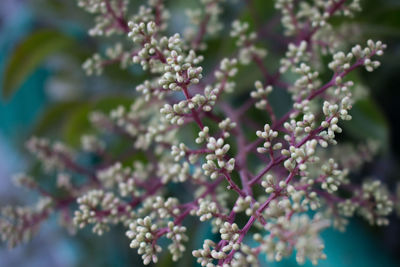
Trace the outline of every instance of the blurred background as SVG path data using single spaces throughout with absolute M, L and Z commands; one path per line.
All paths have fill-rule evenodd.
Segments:
M 30 135 L 40 135 L 59 138 L 73 146 L 78 144 L 80 134 L 90 131 L 87 116 L 90 110 L 106 106 L 112 107 L 133 96 L 133 88 L 147 76 L 136 68 L 126 71 L 118 71 L 118 66 L 107 68 L 104 77 L 86 77 L 81 69 L 82 62 L 93 53 L 104 48 L 100 38 L 95 39 L 87 37 L 87 30 L 91 25 L 91 17 L 76 6 L 76 1 L 58 0 L 0 0 L 0 87 L 2 94 L 0 101 L 0 207 L 6 203 L 27 203 L 34 197 L 13 186 L 11 180 L 12 173 L 24 171 L 32 165 L 23 147 L 24 142 Z M 358 40 L 364 41 L 369 38 L 380 39 L 388 45 L 388 49 L 381 60 L 382 66 L 372 74 L 360 70 L 351 78 L 369 89 L 369 95 L 355 105 L 352 124 L 345 126 L 345 137 L 351 140 L 370 138 L 378 140 L 383 144 L 383 149 L 361 172 L 355 179 L 368 175 L 384 181 L 392 188 L 399 179 L 400 137 L 400 0 L 366 0 L 362 1 L 363 11 L 352 20 L 345 20 L 346 26 L 356 28 Z M 0 244 L 0 266 L 52 266 L 56 267 L 79 266 L 141 266 L 135 251 L 129 248 L 129 241 L 124 235 L 124 229 L 117 228 L 100 237 L 92 235 L 89 230 L 80 231 L 76 236 L 71 236 L 56 224 L 58 218 L 54 217 L 43 226 L 33 241 L 10 251 L 4 245 Z M 353 219 L 345 234 L 330 229 L 323 233 L 328 260 L 320 262 L 319 266 L 400 266 L 400 221 L 393 214 L 390 226 L 385 228 L 368 227 L 367 223 L 357 218 Z M 187 23 L 183 9 L 196 5 L 196 1 L 175 0 L 166 2 L 172 10 L 171 31 L 182 31 L 181 25 Z M 250 13 L 244 7 L 246 1 L 238 1 L 234 6 L 227 7 L 223 17 L 224 23 L 229 24 L 234 16 L 242 12 L 239 16 L 249 21 Z M 226 44 L 228 34 L 224 33 L 217 38 L 210 39 L 207 53 L 215 55 L 231 48 L 233 44 Z M 204 236 L 212 236 L 209 226 L 195 225 L 187 250 L 200 246 Z M 262 15 L 262 20 L 267 20 L 274 12 L 272 1 L 252 0 L 254 7 Z M 270 50 L 269 57 L 274 58 L 273 52 L 282 52 L 282 48 L 272 40 L 265 41 Z M 296 266 L 295 259 L 291 258 L 278 264 L 268 263 L 268 266 Z M 179 266 L 196 266 L 189 252 Z M 157 266 L 178 266 L 165 256 Z M 251 86 L 256 77 L 252 75 L 247 85 L 244 81 L 241 86 Z M 133 8 L 144 1 L 132 1 Z M 254 73 L 251 66 L 245 72 Z

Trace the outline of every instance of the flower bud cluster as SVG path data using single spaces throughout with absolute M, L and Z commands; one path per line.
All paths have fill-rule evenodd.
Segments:
M 240 48 L 239 53 L 239 62 L 244 65 L 248 65 L 254 57 L 263 58 L 267 55 L 267 51 L 265 49 L 259 48 L 254 45 L 254 42 L 257 36 L 255 32 L 248 33 L 249 25 L 247 22 L 242 22 L 235 20 L 232 24 L 231 37 L 237 38 L 236 45 Z
M 236 85 L 234 81 L 230 80 L 235 77 L 237 75 L 238 71 L 238 60 L 235 58 L 223 58 L 220 63 L 220 68 L 214 72 L 214 76 L 215 76 L 217 82 L 214 87 L 214 89 L 210 91 L 214 91 L 216 96 L 217 96 L 222 93 L 222 90 L 228 93 L 232 93 Z M 205 94 L 206 98 L 211 100 L 210 108 L 205 111 L 210 111 L 212 106 L 216 103 L 215 102 L 216 98 L 215 99 L 211 99 Z
M 187 9 L 185 13 L 188 17 L 192 25 L 184 29 L 186 39 L 191 40 L 193 45 L 197 48 L 204 49 L 207 47 L 205 42 L 203 42 L 202 38 L 204 34 L 208 34 L 212 36 L 216 35 L 223 27 L 223 24 L 220 22 L 219 17 L 223 10 L 220 5 L 223 1 L 217 0 L 200 0 L 202 7 L 193 9 Z M 203 29 L 204 33 L 197 30 Z
M 212 263 L 214 259 L 213 255 L 211 255 L 212 251 L 214 251 L 214 256 L 217 256 L 219 259 L 219 255 L 223 256 L 226 253 L 221 252 L 221 254 L 213 249 L 217 244 L 211 240 L 208 239 L 204 240 L 204 241 L 202 249 L 194 250 L 193 249 L 192 254 L 196 259 L 197 257 L 197 262 L 203 266 L 208 266 L 212 267 L 216 266 Z
M 79 210 L 75 211 L 73 220 L 75 225 L 80 228 L 84 228 L 87 224 L 93 224 L 92 231 L 97 234 L 100 235 L 109 230 L 109 224 L 115 224 L 119 222 L 124 218 L 118 213 L 126 213 L 131 211 L 130 205 L 124 206 L 124 210 L 119 210 L 120 199 L 111 192 L 106 192 L 102 190 L 91 190 L 84 195 L 78 198 L 77 202 L 79 205 Z
M 257 108 L 262 110 L 266 108 L 268 104 L 268 98 L 267 100 L 268 95 L 272 92 L 273 89 L 271 85 L 267 86 L 266 85 L 265 89 L 260 81 L 256 81 L 255 84 L 256 91 L 252 91 L 250 95 L 251 97 L 257 99 L 261 99 L 255 104 L 256 108 Z
M 96 136 L 94 135 L 83 135 L 81 138 L 81 146 L 84 151 L 93 153 L 100 152 L 104 151 L 105 147 L 105 143 Z
M 172 50 L 175 47 L 168 46 L 171 50 L 167 58 L 167 64 L 164 68 L 165 74 L 160 78 L 159 83 L 164 89 L 168 90 L 179 91 L 188 86 L 192 84 L 198 84 L 202 76 L 202 67 L 198 67 L 194 66 L 202 61 L 202 56 L 197 56 L 193 50 L 190 50 L 188 55 L 186 56 L 182 53 L 180 48 L 181 42 L 179 35 L 175 35 L 172 41 L 168 41 L 174 44 L 174 46 L 178 46 L 176 50 Z
M 374 42 L 372 40 L 368 40 L 367 45 L 364 49 L 359 45 L 354 46 L 351 51 L 351 52 L 346 54 L 340 51 L 333 55 L 333 61 L 329 63 L 328 67 L 336 72 L 347 71 L 352 66 L 351 63 L 354 57 L 360 64 L 364 65 L 367 71 L 371 72 L 380 66 L 380 62 L 376 60 L 371 60 L 371 57 L 375 55 L 379 56 L 383 55 L 383 51 L 386 49 L 386 45 L 380 41 Z
M 152 99 L 156 99 L 160 100 L 164 98 L 166 91 L 161 88 L 156 80 L 151 81 L 147 80 L 144 81 L 144 82 L 136 87 L 136 91 L 140 92 L 144 97 L 144 101 L 148 102 Z
M 362 201 L 369 201 L 373 204 L 372 208 L 367 206 L 363 205 L 359 207 L 359 212 L 362 216 L 368 220 L 370 224 L 383 225 L 388 225 L 390 221 L 386 218 L 392 211 L 394 206 L 393 202 L 390 198 L 387 190 L 384 185 L 382 185 L 380 181 L 377 180 L 373 181 L 367 181 L 362 184 L 362 190 L 359 196 Z
M 300 77 L 295 81 L 294 85 L 289 88 L 289 90 L 292 94 L 293 101 L 300 98 L 303 99 L 308 96 L 311 92 L 319 88 L 321 84 L 320 80 L 318 79 L 320 74 L 316 71 L 312 71 L 310 67 L 304 63 L 301 63 L 299 67 L 295 68 L 294 72 L 300 75 Z
M 124 24 L 121 22 L 127 10 L 128 6 L 128 0 L 78 0 L 78 6 L 83 9 L 89 13 L 96 15 L 95 20 L 96 24 L 93 28 L 89 30 L 89 35 L 94 36 L 100 36 L 104 35 L 109 36 L 115 33 L 120 33 L 124 31 Z M 121 16 L 117 17 L 117 14 L 121 14 Z
M 230 133 L 237 125 L 237 123 L 232 121 L 231 120 L 230 118 L 226 118 L 218 124 L 218 127 L 222 130 L 223 134 L 222 134 L 224 138 L 226 138 L 230 137 Z
M 198 207 L 196 210 L 192 210 L 191 213 L 193 215 L 199 216 L 200 221 L 204 221 L 212 219 L 214 214 L 218 213 L 218 208 L 216 203 L 207 199 L 200 198 L 198 201 Z
M 175 182 L 179 183 L 184 182 L 188 179 L 189 176 L 190 166 L 188 162 L 183 162 L 182 164 L 178 163 L 170 162 L 159 162 L 157 172 L 163 183 L 166 184 L 172 181 Z
M 265 226 L 266 230 L 270 233 L 264 237 L 260 234 L 255 234 L 254 239 L 261 244 L 260 248 L 267 255 L 267 259 L 271 261 L 279 261 L 284 257 L 291 255 L 293 250 L 296 249 L 296 260 L 299 264 L 303 264 L 306 258 L 311 260 L 311 261 L 315 266 L 317 264 L 319 259 L 325 259 L 326 255 L 322 252 L 324 246 L 320 237 L 319 234 L 323 229 L 329 226 L 329 221 L 325 220 L 318 214 L 315 215 L 313 219 L 311 219 L 305 214 L 298 216 L 293 216 L 289 219 L 285 217 L 279 217 L 275 224 L 269 223 Z M 296 232 L 302 232 L 302 235 L 297 237 Z
M 287 72 L 287 71 L 290 67 L 292 71 L 295 71 L 296 66 L 301 62 L 307 62 L 309 59 L 309 55 L 307 51 L 307 41 L 303 41 L 299 43 L 301 44 L 296 45 L 292 43 L 291 42 L 288 46 L 288 50 L 285 55 L 285 56 L 280 62 L 280 72 L 283 73 Z
M 235 164 L 235 159 L 233 158 L 226 160 L 227 154 L 230 148 L 230 144 L 225 144 L 224 139 L 220 138 L 216 139 L 213 137 L 208 138 L 207 149 L 208 149 L 214 152 L 206 155 L 206 162 L 202 165 L 205 175 L 210 176 L 211 179 L 216 179 L 218 176 L 220 171 L 226 171 L 229 173 L 233 171 Z
M 169 231 L 166 236 L 167 238 L 172 240 L 172 242 L 168 247 L 169 250 L 172 255 L 172 260 L 174 261 L 178 261 L 183 255 L 186 249 L 185 245 L 182 242 L 188 241 L 188 238 L 186 234 L 185 234 L 187 230 L 186 227 L 177 225 L 170 221 L 168 224 Z
M 60 170 L 64 169 L 67 164 L 71 161 L 74 156 L 73 151 L 62 143 L 60 142 L 56 142 L 52 144 L 46 139 L 40 138 L 32 137 L 27 143 L 26 145 L 29 151 L 37 157 L 41 162 L 46 170 L 49 171 L 57 169 Z
M 125 197 L 129 195 L 133 195 L 137 194 L 136 189 L 135 180 L 132 174 L 132 170 L 128 167 L 123 167 L 120 162 L 116 162 L 116 163 L 104 169 L 99 170 L 97 173 L 98 178 L 101 182 L 104 187 L 110 189 L 117 185 L 119 192 L 118 193 L 123 197 Z
M 125 234 L 132 240 L 130 244 L 131 248 L 138 248 L 138 254 L 142 256 L 143 264 L 147 265 L 151 262 L 157 263 L 158 261 L 157 253 L 160 253 L 162 250 L 161 246 L 160 246 L 153 242 L 153 241 L 157 239 L 156 234 L 157 229 L 157 225 L 153 223 L 151 217 L 147 216 L 143 218 L 140 218 L 133 222 L 129 226 L 129 231 Z
M 277 0 L 274 7 L 282 12 L 282 17 L 281 21 L 284 28 L 285 28 L 284 35 L 292 36 L 297 34 L 308 27 L 315 31 L 323 27 L 328 27 L 329 25 L 327 21 L 333 14 L 340 13 L 345 16 L 352 16 L 354 12 L 357 12 L 361 10 L 359 3 L 359 0 L 352 1 L 346 5 L 337 1 L 327 1 L 319 0 L 313 1 L 313 4 L 305 3 L 301 3 L 299 4 L 292 0 Z
M 87 59 L 82 65 L 82 67 L 86 74 L 87 75 L 89 76 L 94 75 L 98 76 L 102 74 L 104 70 L 103 60 L 104 62 L 104 60 L 101 55 L 96 53 L 92 57 Z
M 237 49 L 233 57 L 221 56 L 217 61 L 208 55 L 204 67 L 212 65 L 214 70 L 202 70 L 203 55 L 196 54 L 205 47 L 205 36 L 214 33 L 222 26 L 217 19 L 222 11 L 221 0 L 201 0 L 202 8 L 188 13 L 197 29 L 183 39 L 179 34 L 165 35 L 167 14 L 162 0 L 148 0 L 146 5 L 140 6 L 136 14 L 127 16 L 127 0 L 79 0 L 79 5 L 97 16 L 92 35 L 108 35 L 122 33 L 132 41 L 127 51 L 124 40 L 118 41 L 101 55 L 97 53 L 83 64 L 87 74 L 101 74 L 108 64 L 120 63 L 122 68 L 138 62 L 149 76 L 137 87 L 134 102 L 130 107 L 121 104 L 106 114 L 94 111 L 89 118 L 101 133 L 81 136 L 81 150 L 76 154 L 60 143 L 50 144 L 48 140 L 35 138 L 28 142 L 28 147 L 48 169 L 55 171 L 57 189 L 62 193 L 47 191 L 48 186 L 27 175 L 18 176 L 17 183 L 38 192 L 43 197 L 35 207 L 6 207 L 0 211 L 0 236 L 12 246 L 30 238 L 53 211 L 59 211 L 62 225 L 71 230 L 91 225 L 94 232 L 100 235 L 117 223 L 128 229 L 126 234 L 146 265 L 158 262 L 164 238 L 169 240 L 168 248 L 174 262 L 184 255 L 188 238 L 187 216 L 192 215 L 204 223 L 210 223 L 216 241 L 205 240 L 202 248 L 191 252 L 201 266 L 258 266 L 260 255 L 278 261 L 295 253 L 298 264 L 308 259 L 314 264 L 325 257 L 320 232 L 331 224 L 343 230 L 349 217 L 359 213 L 372 224 L 387 225 L 387 217 L 394 208 L 400 209 L 399 192 L 394 196 L 379 182 L 367 181 L 360 186 L 346 179 L 349 172 L 360 168 L 361 164 L 371 159 L 376 146 L 368 144 L 363 148 L 327 146 L 338 143 L 335 134 L 343 132 L 338 121 L 351 119 L 350 109 L 357 98 L 353 96 L 353 82 L 347 79 L 349 73 L 362 66 L 371 71 L 380 65 L 372 56 L 381 56 L 386 46 L 380 42 L 367 41 L 367 47 L 354 46 L 349 54 L 336 49 L 347 44 L 338 38 L 337 28 L 329 25 L 329 18 L 339 13 L 347 15 L 358 9 L 358 1 L 320 0 L 309 1 L 277 0 L 275 6 L 283 12 L 282 21 L 287 35 L 291 35 L 286 53 L 280 60 L 279 71 L 273 74 L 274 63 L 264 62 L 265 51 L 255 43 L 270 32 L 263 27 L 258 33 L 250 32 L 250 23 L 233 21 L 231 36 L 236 39 Z M 265 82 L 255 81 L 255 91 L 244 85 L 236 90 L 236 81 L 246 81 L 246 77 L 237 77 L 240 66 L 251 62 L 261 70 Z M 293 105 L 281 108 L 270 102 L 272 89 L 286 89 L 292 95 Z M 335 54 L 328 67 L 333 71 L 327 81 L 321 53 Z M 255 121 L 251 116 L 254 107 L 264 110 Z M 251 129 L 257 129 L 261 121 L 264 128 L 251 137 Z M 176 192 L 174 182 L 188 190 Z M 83 165 L 78 161 L 82 156 L 91 160 Z M 256 232 L 254 238 L 259 247 L 249 238 L 249 232 Z M 193 129 L 200 129 L 189 139 Z
M 264 127 L 264 131 L 260 131 L 260 130 L 256 132 L 257 137 L 267 140 L 263 143 L 263 145 L 262 147 L 258 147 L 257 150 L 258 153 L 266 153 L 269 151 L 281 149 L 282 145 L 283 144 L 279 142 L 272 145 L 272 140 L 276 138 L 278 136 L 278 132 L 271 129 L 270 125 L 269 124 L 265 124 Z
M 10 206 L 5 206 L 0 209 L 0 228 L 1 240 L 8 243 L 8 247 L 12 248 L 22 243 L 28 242 L 34 235 L 38 229 L 38 222 L 47 218 L 51 212 L 53 208 L 53 203 L 50 197 L 43 197 L 32 207 L 28 207 L 18 206 L 14 207 Z
M 33 189 L 37 188 L 38 185 L 36 181 L 30 176 L 24 173 L 20 173 L 13 176 L 13 181 L 16 186 L 24 187 L 28 189 Z
M 332 194 L 333 193 L 338 190 L 339 186 L 343 183 L 347 182 L 346 177 L 348 173 L 348 170 L 342 170 L 338 169 L 338 165 L 334 160 L 333 158 L 330 158 L 327 163 L 323 164 L 321 168 L 323 174 L 325 178 L 323 182 L 321 184 L 321 188 L 327 191 Z

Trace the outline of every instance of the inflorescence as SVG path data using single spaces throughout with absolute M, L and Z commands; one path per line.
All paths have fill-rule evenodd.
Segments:
M 275 262 L 294 253 L 299 264 L 309 260 L 314 264 L 326 257 L 320 231 L 331 226 L 344 231 L 349 217 L 359 214 L 372 225 L 388 225 L 387 216 L 395 209 L 400 210 L 400 186 L 393 195 L 379 180 L 367 179 L 362 184 L 352 183 L 351 176 L 377 149 L 376 143 L 368 141 L 363 147 L 337 143 L 337 135 L 342 132 L 341 121 L 351 120 L 351 108 L 355 101 L 354 84 L 347 74 L 362 67 L 371 72 L 381 65 L 376 58 L 382 55 L 387 46 L 380 41 L 368 40 L 365 46 L 357 45 L 350 48 L 338 38 L 326 43 L 327 36 L 336 36 L 335 28 L 329 23 L 331 16 L 351 16 L 360 9 L 359 0 L 317 0 L 309 1 L 275 0 L 275 8 L 281 12 L 286 46 L 276 73 L 271 73 L 264 63 L 268 51 L 260 44 L 260 31 L 252 31 L 248 22 L 235 20 L 228 31 L 236 44 L 236 52 L 228 57 L 222 57 L 212 70 L 204 70 L 201 64 L 207 57 L 207 40 L 225 28 L 220 19 L 225 1 L 200 0 L 200 8 L 187 11 L 191 24 L 182 34 L 167 35 L 169 14 L 163 0 L 150 0 L 131 15 L 128 0 L 78 0 L 78 6 L 95 16 L 95 25 L 88 33 L 93 36 L 122 38 L 103 53 L 97 53 L 82 65 L 88 75 L 100 75 L 109 64 L 118 64 L 125 69 L 136 63 L 153 77 L 136 86 L 137 95 L 130 108 L 118 106 L 107 115 L 95 110 L 90 117 L 92 124 L 102 132 L 107 132 L 128 140 L 132 143 L 131 153 L 143 153 L 146 159 L 137 158 L 128 165 L 122 163 L 124 156 L 112 158 L 106 154 L 110 144 L 100 134 L 82 136 L 81 150 L 76 151 L 61 143 L 34 137 L 26 145 L 42 164 L 46 174 L 56 174 L 58 191 L 63 190 L 62 197 L 47 191 L 33 178 L 25 174 L 18 175 L 15 180 L 18 185 L 38 192 L 42 198 L 31 207 L 5 207 L 1 209 L 0 224 L 1 237 L 12 247 L 30 239 L 42 223 L 54 212 L 60 212 L 61 224 L 73 232 L 80 228 L 91 227 L 94 233 L 100 235 L 109 230 L 112 225 L 121 224 L 126 227 L 130 244 L 142 257 L 144 264 L 155 263 L 163 248 L 158 240 L 165 238 L 170 243 L 166 246 L 175 262 L 186 252 L 187 233 L 186 218 L 192 216 L 205 223 L 210 222 L 219 240 L 204 240 L 203 246 L 190 252 L 202 266 L 258 266 L 260 256 Z M 261 72 L 263 80 L 256 80 L 240 105 L 231 103 L 236 93 L 242 97 L 245 91 L 236 82 L 241 79 L 240 68 L 253 62 Z M 277 90 L 287 90 L 293 101 L 282 117 L 275 113 L 269 96 Z M 168 185 L 178 183 L 188 188 L 189 202 L 169 191 Z M 95 166 L 82 165 L 77 158 L 84 153 L 99 156 L 101 163 Z M 253 108 L 262 112 L 264 122 L 260 125 L 248 119 L 246 112 Z M 321 55 L 330 55 L 331 61 L 326 67 L 322 66 Z M 74 183 L 74 175 L 86 177 L 86 183 Z M 247 218 L 245 224 L 237 219 L 239 213 Z M 188 137 L 194 125 L 196 130 L 191 142 Z M 324 80 L 322 73 L 328 73 L 331 78 Z M 72 207 L 76 210 L 69 216 Z

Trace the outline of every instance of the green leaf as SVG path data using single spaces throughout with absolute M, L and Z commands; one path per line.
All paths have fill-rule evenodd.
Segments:
M 364 139 L 371 139 L 375 140 L 380 141 L 383 146 L 387 147 L 389 139 L 389 133 L 388 124 L 383 113 L 371 98 L 368 98 L 357 101 L 350 112 L 352 116 L 352 120 L 343 123 L 344 131 L 354 137 Z
M 80 144 L 80 139 L 83 134 L 90 134 L 93 130 L 90 123 L 88 118 L 89 114 L 92 110 L 90 103 L 83 103 L 74 109 L 74 110 L 67 119 L 65 123 L 63 128 L 64 140 L 69 144 L 76 147 Z
M 69 112 L 63 124 L 63 136 L 65 141 L 70 145 L 75 147 L 80 144 L 80 137 L 84 134 L 92 134 L 95 130 L 88 119 L 91 112 L 96 110 L 101 111 L 107 114 L 113 109 L 121 105 L 127 108 L 133 103 L 134 99 L 126 96 L 105 96 L 94 101 L 85 102 L 81 102 L 74 106 L 72 112 Z M 126 144 L 124 147 L 126 148 Z
M 49 56 L 53 54 L 73 47 L 76 45 L 76 41 L 72 38 L 60 32 L 53 30 L 38 30 L 21 41 L 14 51 L 5 69 L 5 77 L 3 87 L 3 93 L 2 91 L 3 98 L 8 99 L 21 85 L 34 70 Z
M 46 134 L 51 130 L 55 128 L 59 128 L 71 112 L 80 105 L 83 103 L 79 101 L 68 101 L 66 102 L 56 103 L 46 108 L 45 112 L 43 113 L 34 127 L 33 131 L 33 135 L 42 135 Z
M 95 101 L 92 106 L 92 110 L 97 110 L 108 113 L 109 112 L 113 109 L 117 108 L 119 106 L 123 106 L 128 109 L 129 109 L 130 105 L 134 102 L 134 98 L 132 98 L 125 96 L 106 96 L 108 97 L 101 98 Z

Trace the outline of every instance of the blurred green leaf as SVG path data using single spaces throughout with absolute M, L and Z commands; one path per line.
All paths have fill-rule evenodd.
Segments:
M 64 140 L 69 144 L 73 146 L 78 146 L 80 143 L 80 139 L 81 135 L 86 133 L 90 133 L 91 127 L 88 117 L 89 113 L 92 109 L 90 103 L 81 103 L 78 107 L 77 106 L 67 119 L 64 125 L 63 130 Z
M 101 98 L 94 102 L 92 106 L 92 110 L 97 110 L 105 112 L 108 112 L 117 107 L 121 105 L 127 108 L 135 101 L 133 100 L 135 99 L 124 96 L 106 96 L 108 97 Z
M 88 134 L 93 133 L 94 129 L 88 119 L 90 112 L 95 111 L 93 110 L 101 111 L 107 114 L 111 110 L 121 105 L 127 108 L 131 105 L 134 100 L 126 96 L 105 96 L 92 102 L 81 102 L 73 107 L 73 111 L 69 113 L 67 117 L 63 126 L 63 133 L 64 139 L 69 145 L 74 146 L 78 146 L 80 143 L 80 137 L 84 134 Z
M 46 133 L 55 127 L 59 127 L 73 110 L 77 107 L 83 103 L 79 101 L 69 101 L 67 102 L 56 103 L 48 107 L 39 119 L 35 126 L 33 131 L 33 135 L 42 135 Z
M 2 94 L 5 99 L 9 98 L 20 86 L 22 83 L 35 69 L 39 65 L 49 56 L 57 52 L 63 51 L 76 45 L 76 41 L 72 38 L 56 30 L 50 30 L 39 30 L 33 33 L 21 41 L 14 51 L 6 67 Z
M 384 147 L 387 147 L 389 134 L 388 124 L 383 113 L 371 98 L 367 98 L 359 101 L 355 103 L 350 113 L 352 116 L 352 120 L 343 123 L 343 127 L 346 132 L 353 136 L 357 138 L 368 139 L 372 139 L 380 141 Z

